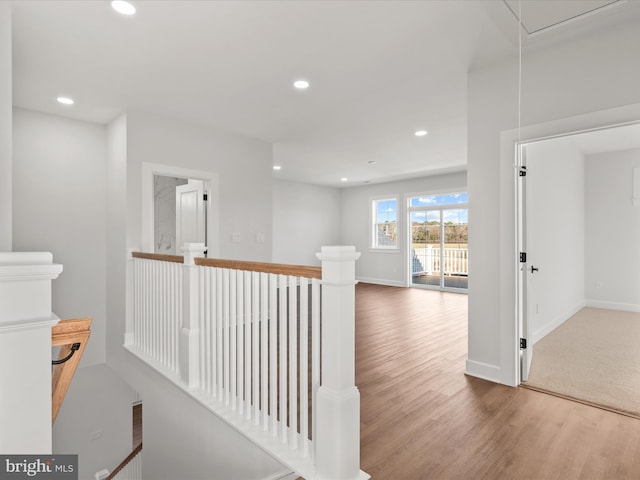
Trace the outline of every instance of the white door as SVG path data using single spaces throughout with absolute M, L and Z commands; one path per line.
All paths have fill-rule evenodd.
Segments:
M 204 182 L 190 180 L 188 184 L 182 185 L 176 187 L 176 244 L 177 254 L 181 254 L 181 248 L 186 243 L 206 243 L 205 235 L 206 227 L 205 221 L 206 215 L 206 203 L 204 195 Z
M 534 218 L 531 211 L 533 207 L 531 174 L 527 171 L 526 156 L 526 148 L 523 144 L 519 149 L 518 174 L 518 226 L 519 266 L 518 309 L 519 319 L 520 367 L 520 381 L 528 380 L 533 354 L 533 327 L 535 322 L 537 306 L 535 291 L 535 273 L 537 269 L 532 265 L 535 257 L 533 238 L 533 229 L 526 227 L 531 224 L 530 220 Z

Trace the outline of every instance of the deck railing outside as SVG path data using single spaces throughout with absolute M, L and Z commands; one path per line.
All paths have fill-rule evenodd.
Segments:
M 298 267 L 250 262 L 237 262 L 201 258 L 204 246 L 200 244 L 186 244 L 184 258 L 134 253 L 134 318 L 125 346 L 170 378 L 305 479 L 352 479 L 369 478 L 359 468 L 359 394 L 355 382 L 355 261 L 359 256 L 353 247 L 324 247 L 319 255 L 324 268 Z
M 441 261 L 441 248 L 428 245 L 425 247 L 412 249 L 412 274 L 431 274 L 442 271 L 446 275 L 468 275 L 468 249 L 449 248 L 445 248 L 443 257 Z

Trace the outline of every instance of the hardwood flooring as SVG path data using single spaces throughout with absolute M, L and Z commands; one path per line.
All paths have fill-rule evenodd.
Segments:
M 466 479 L 563 479 L 640 479 L 640 421 L 610 412 L 530 390 L 503 386 L 464 375 L 467 346 L 467 295 L 360 284 L 356 291 L 356 382 L 361 392 L 361 468 L 377 480 Z

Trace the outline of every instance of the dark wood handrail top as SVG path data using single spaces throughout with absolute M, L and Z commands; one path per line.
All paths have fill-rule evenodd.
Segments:
M 264 273 L 268 273 L 322 279 L 322 271 L 321 267 L 280 264 L 263 262 L 241 261 L 198 257 L 194 260 L 196 265 L 223 268 L 246 271 L 252 271 Z M 179 263 L 183 263 L 183 257 L 174 255 L 157 254 L 138 252 L 133 252 L 132 257 L 138 258 Z
M 141 252 L 132 252 L 132 257 L 135 258 L 148 259 L 153 260 L 170 262 L 177 263 L 184 263 L 184 257 L 177 255 L 161 254 Z

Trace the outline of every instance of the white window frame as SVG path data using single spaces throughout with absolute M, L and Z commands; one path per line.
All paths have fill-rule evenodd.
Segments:
M 370 205 L 371 205 L 370 214 L 370 248 L 372 251 L 393 252 L 399 252 L 401 243 L 401 229 L 400 220 L 401 216 L 399 195 L 383 195 L 371 198 Z M 378 223 L 377 219 L 378 215 L 378 203 L 385 201 L 395 201 L 396 207 L 396 217 L 395 221 L 396 229 L 396 238 L 395 245 L 391 246 L 378 245 L 377 239 Z

